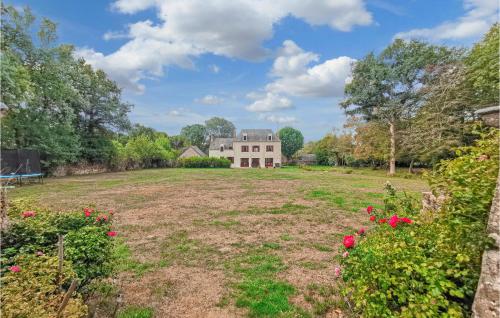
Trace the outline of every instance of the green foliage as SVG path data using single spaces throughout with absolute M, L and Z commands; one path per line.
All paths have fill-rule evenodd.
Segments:
M 175 154 L 171 147 L 169 138 L 164 134 L 156 132 L 148 133 L 142 133 L 137 135 L 133 135 L 127 140 L 125 145 L 115 139 L 112 143 L 113 147 L 110 163 L 111 167 L 117 170 L 123 170 L 127 168 L 140 168 L 163 167 L 168 166 L 170 161 L 174 160 Z
M 317 142 L 312 145 L 312 150 L 316 156 L 317 164 L 322 165 L 334 166 L 341 165 L 349 165 L 353 163 L 354 159 L 352 155 L 354 143 L 353 136 L 349 134 L 342 134 L 338 135 L 334 134 L 328 134 Z
M 208 137 L 207 134 L 207 130 L 205 126 L 200 124 L 196 124 L 192 125 L 189 125 L 182 128 L 180 134 L 185 138 L 186 138 L 191 145 L 195 145 L 199 147 L 200 149 L 205 150 L 207 149 L 207 141 Z
M 286 268 L 279 257 L 268 252 L 269 247 L 264 246 L 245 255 L 235 261 L 234 271 L 242 276 L 242 281 L 236 285 L 238 292 L 236 302 L 236 306 L 249 308 L 249 317 L 274 317 L 297 312 L 298 309 L 289 301 L 289 297 L 295 294 L 295 288 L 287 282 L 280 281 L 275 278 L 276 274 Z
M 434 191 L 438 193 L 443 192 L 450 197 L 448 203 L 445 208 L 445 213 L 464 222 L 474 224 L 478 224 L 482 227 L 485 223 L 488 216 L 489 210 L 495 187 L 499 166 L 499 146 L 500 134 L 498 129 L 491 129 L 488 131 L 480 134 L 480 139 L 477 140 L 473 146 L 459 148 L 456 152 L 457 158 L 443 161 L 440 163 L 435 172 L 430 175 L 430 183 Z
M 80 279 L 85 283 L 95 278 L 106 276 L 111 273 L 111 267 L 112 245 L 107 235 L 108 227 L 88 226 L 79 229 L 78 231 L 70 231 L 65 237 L 65 257 L 72 262 L 75 271 Z
M 291 158 L 297 151 L 303 147 L 304 143 L 304 137 L 300 131 L 291 127 L 285 127 L 280 129 L 278 133 L 282 146 L 282 152 L 287 158 Z
M 53 250 L 58 239 L 58 234 L 64 235 L 71 231 L 76 231 L 82 228 L 93 224 L 95 218 L 85 218 L 82 212 L 72 212 L 58 213 L 42 209 L 35 209 L 36 217 L 22 218 L 21 213 L 27 210 L 31 210 L 32 205 L 26 202 L 12 201 L 9 213 L 12 222 L 8 230 L 2 232 L 2 240 L 1 244 L 2 250 L 2 258 L 4 262 L 10 263 L 9 259 L 16 255 L 25 253 L 32 254 L 38 251 L 49 252 Z
M 42 19 L 37 25 L 34 17 L 29 9 L 24 9 L 22 13 L 12 6 L 2 6 L 1 47 L 2 83 L 1 101 L 9 107 L 6 116 L 2 120 L 2 148 L 26 148 L 39 150 L 45 159 L 42 163 L 44 168 L 49 170 L 57 166 L 84 160 L 103 163 L 107 162 L 112 149 L 110 141 L 113 131 L 125 130 L 129 125 L 127 114 L 132 106 L 121 101 L 121 92 L 116 83 L 108 79 L 105 73 L 99 70 L 95 70 L 82 59 L 78 60 L 73 57 L 74 48 L 69 45 L 55 45 L 56 36 L 56 24 L 47 19 Z M 33 28 L 38 28 L 38 32 L 33 32 Z
M 24 318 L 33 317 L 48 318 L 55 317 L 64 295 L 64 291 L 59 290 L 58 279 L 58 258 L 46 256 L 33 256 L 21 255 L 15 259 L 15 264 L 20 267 L 20 272 L 8 272 L 2 275 L 1 281 L 2 291 L 0 295 L 1 303 L 1 313 L 2 317 L 13 318 Z M 84 304 L 80 294 L 71 297 L 67 306 L 64 312 L 64 317 L 73 318 L 82 318 L 87 316 L 87 308 Z M 72 269 L 70 262 L 65 262 L 63 268 L 61 279 L 62 285 L 67 287 L 76 276 Z
M 498 73 L 499 67 L 499 47 L 500 43 L 499 36 L 499 24 L 495 23 L 484 37 L 483 40 L 475 45 L 466 59 L 465 62 L 467 66 L 467 81 L 473 89 L 474 98 L 474 102 L 479 105 L 486 105 L 493 104 L 498 105 L 499 101 L 500 78 Z
M 134 306 L 127 306 L 127 307 L 121 310 L 118 314 L 118 318 L 152 318 L 154 314 L 153 309 L 144 307 Z
M 457 151 L 457 158 L 441 162 L 438 168 L 430 177 L 430 183 L 436 193 L 444 193 L 448 198 L 441 211 L 430 214 L 418 214 L 415 200 L 405 195 L 398 195 L 392 186 L 387 185 L 388 197 L 385 198 L 385 210 L 372 212 L 378 219 L 396 214 L 400 217 L 407 216 L 416 220 L 413 224 L 399 223 L 395 229 L 384 223 L 371 230 L 365 238 L 358 237 L 355 248 L 349 250 L 349 257 L 341 259 L 345 284 L 344 293 L 353 304 L 355 314 L 365 317 L 434 317 L 438 316 L 457 317 L 465 317 L 470 316 L 471 307 L 480 272 L 481 256 L 487 241 L 485 232 L 488 213 L 496 183 L 499 164 L 498 150 L 500 137 L 498 130 L 494 129 L 483 134 L 474 146 L 462 148 Z
M 183 158 L 178 161 L 178 166 L 185 168 L 230 168 L 231 163 L 228 159 L 224 158 L 208 157 L 192 157 L 188 158 Z
M 222 137 L 233 137 L 236 129 L 233 123 L 223 118 L 219 117 L 213 117 L 206 121 L 205 122 L 206 131 L 207 135 L 215 138 Z

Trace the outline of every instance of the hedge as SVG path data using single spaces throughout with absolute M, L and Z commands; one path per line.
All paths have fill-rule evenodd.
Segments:
M 183 158 L 178 161 L 178 166 L 185 168 L 230 168 L 231 164 L 229 160 L 224 158 L 208 157 L 193 157 L 189 158 Z

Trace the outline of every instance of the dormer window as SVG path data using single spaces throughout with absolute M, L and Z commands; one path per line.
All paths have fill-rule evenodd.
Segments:
M 272 141 L 272 134 L 268 134 L 268 141 Z
M 224 150 L 224 145 L 220 145 L 220 152 L 223 152 Z
M 243 134 L 243 141 L 247 141 L 247 134 Z

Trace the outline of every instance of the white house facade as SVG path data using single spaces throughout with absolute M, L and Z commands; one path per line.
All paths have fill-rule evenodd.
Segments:
M 228 158 L 231 162 L 231 168 L 273 168 L 281 166 L 281 142 L 278 136 L 269 129 L 243 129 L 235 138 L 215 138 L 210 142 L 209 153 L 209 157 Z

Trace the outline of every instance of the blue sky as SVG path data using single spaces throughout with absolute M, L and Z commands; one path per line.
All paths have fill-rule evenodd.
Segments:
M 150 126 L 170 134 L 177 134 L 184 125 L 200 123 L 213 116 L 221 116 L 233 121 L 237 128 L 277 128 L 289 125 L 301 129 L 307 141 L 318 139 L 335 128 L 341 129 L 346 118 L 338 105 L 353 62 L 372 51 L 379 52 L 396 37 L 408 39 L 415 38 L 446 45 L 469 46 L 480 38 L 492 23 L 497 21 L 498 5 L 496 0 L 411 0 L 407 1 L 387 0 L 231 0 L 137 0 L 97 1 L 5 1 L 16 6 L 29 5 L 37 16 L 45 16 L 58 23 L 59 42 L 75 44 L 77 55 L 83 57 L 91 64 L 106 71 L 124 90 L 124 98 L 135 105 L 130 117 L 135 122 Z

